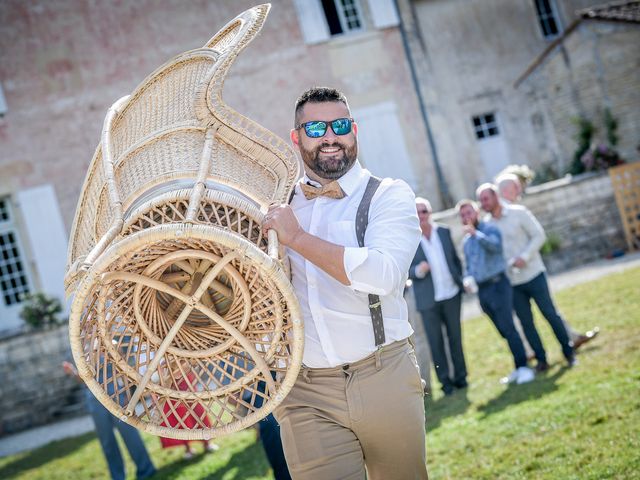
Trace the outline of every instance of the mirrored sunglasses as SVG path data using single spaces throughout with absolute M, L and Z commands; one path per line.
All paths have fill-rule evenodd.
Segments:
M 296 130 L 302 128 L 304 128 L 306 135 L 311 138 L 318 138 L 322 137 L 326 134 L 329 124 L 335 134 L 340 136 L 345 135 L 351 132 L 353 120 L 352 118 L 339 118 L 330 122 L 320 121 L 312 121 L 300 124 L 295 127 Z

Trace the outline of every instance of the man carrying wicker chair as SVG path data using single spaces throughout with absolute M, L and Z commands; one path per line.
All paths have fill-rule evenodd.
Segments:
M 403 292 L 408 270 L 420 237 L 413 192 L 403 181 L 374 178 L 357 160 L 357 124 L 352 120 L 346 97 L 332 88 L 311 88 L 299 97 L 295 110 L 295 127 L 291 132 L 291 140 L 301 154 L 306 176 L 296 185 L 290 204 L 272 205 L 263 220 L 263 231 L 276 230 L 280 243 L 286 246 L 291 264 L 292 282 L 304 319 L 305 340 L 302 369 L 291 391 L 274 412 L 279 423 L 287 462 L 294 479 L 368 479 L 375 480 L 427 478 L 425 446 L 425 420 L 422 382 L 414 351 L 408 340 L 411 333 Z
M 153 72 L 130 94 L 117 101 L 106 114 L 101 138 L 83 185 L 70 238 L 65 290 L 74 295 L 69 324 L 71 348 L 79 375 L 97 399 L 119 420 L 151 434 L 186 441 L 206 441 L 242 430 L 268 417 L 278 405 L 287 458 L 294 478 L 331 479 L 364 478 L 365 466 L 370 479 L 426 478 L 423 391 L 413 350 L 406 340 L 412 334 L 401 292 L 420 236 L 412 191 L 403 182 L 384 179 L 379 185 L 357 161 L 356 127 L 341 93 L 322 89 L 309 92 L 299 100 L 292 140 L 303 156 L 307 176 L 298 184 L 299 163 L 288 143 L 228 106 L 221 98 L 225 77 L 240 52 L 257 36 L 271 7 L 265 3 L 239 14 L 201 47 L 178 55 Z M 311 198 L 316 186 L 326 184 L 328 197 Z M 288 247 L 289 263 L 279 243 Z

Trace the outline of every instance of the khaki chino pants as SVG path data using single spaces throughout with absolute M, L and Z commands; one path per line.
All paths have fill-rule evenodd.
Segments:
M 382 480 L 427 479 L 425 443 L 425 419 L 422 382 L 413 347 L 405 340 L 385 346 L 375 354 L 355 363 L 334 368 L 318 369 L 302 369 L 290 393 L 273 413 L 280 424 L 283 445 L 289 469 L 294 480 L 362 480 L 366 477 L 370 480 Z

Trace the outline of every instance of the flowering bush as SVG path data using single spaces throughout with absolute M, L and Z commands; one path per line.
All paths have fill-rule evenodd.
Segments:
M 604 170 L 617 165 L 624 163 L 624 160 L 619 155 L 617 151 L 604 143 L 594 143 L 583 153 L 580 159 L 584 167 L 585 171 L 591 171 Z
M 506 167 L 500 172 L 496 175 L 496 179 L 497 178 L 504 174 L 512 174 L 516 175 L 522 184 L 523 188 L 530 184 L 533 180 L 537 174 L 527 165 L 523 165 L 511 164 Z

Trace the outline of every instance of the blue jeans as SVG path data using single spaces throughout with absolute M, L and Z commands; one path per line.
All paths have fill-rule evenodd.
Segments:
M 478 295 L 481 308 L 491 319 L 501 336 L 506 339 L 514 359 L 515 367 L 519 368 L 527 365 L 526 353 L 521 339 L 513 323 L 512 309 L 513 305 L 512 298 L 512 288 L 505 274 L 501 273 L 491 281 L 479 283 Z
M 563 353 L 566 359 L 571 360 L 574 354 L 573 347 L 568 335 L 563 321 L 556 309 L 550 294 L 545 273 L 543 272 L 531 280 L 523 284 L 513 286 L 513 303 L 515 312 L 520 320 L 524 333 L 539 362 L 546 363 L 546 353 L 541 340 L 535 327 L 531 307 L 531 298 L 535 301 L 542 314 L 549 323 L 562 348 Z
M 273 415 L 274 414 L 270 414 L 259 422 L 260 437 L 269 462 L 273 470 L 275 480 L 291 480 L 291 478 L 286 461 L 281 441 L 280 432 L 280 427 Z
M 125 480 L 125 468 L 122 456 L 115 435 L 114 428 L 117 428 L 137 468 L 136 479 L 141 480 L 152 476 L 156 470 L 149 456 L 139 432 L 133 427 L 119 420 L 108 411 L 94 396 L 90 391 L 86 388 L 86 403 L 95 425 L 96 432 L 106 458 L 112 480 Z

